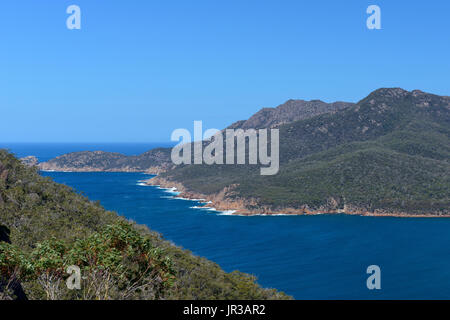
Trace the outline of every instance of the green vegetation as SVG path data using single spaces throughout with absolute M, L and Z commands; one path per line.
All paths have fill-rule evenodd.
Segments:
M 101 233 L 94 233 L 85 239 L 78 240 L 70 246 L 54 238 L 38 243 L 30 253 L 24 254 L 14 245 L 2 243 L 0 247 L 0 268 L 2 276 L 8 279 L 15 277 L 29 283 L 33 282 L 40 285 L 38 293 L 48 299 L 82 299 L 86 300 L 125 299 L 133 298 L 156 299 L 163 297 L 165 293 L 174 283 L 174 273 L 171 260 L 161 248 L 153 247 L 150 239 L 142 236 L 128 223 L 121 221 L 106 227 Z M 78 266 L 83 276 L 80 290 L 69 290 L 65 282 L 69 276 L 66 271 L 71 266 Z
M 187 165 L 173 166 L 169 160 L 169 149 L 153 150 L 139 157 L 139 167 L 131 159 L 107 160 L 118 156 L 113 154 L 69 154 L 40 165 L 64 171 L 64 167 L 78 167 L 111 169 L 138 167 L 145 171 L 151 165 L 167 171 L 159 175 L 166 180 L 182 183 L 188 191 L 209 195 L 228 190 L 225 198 L 231 200 L 241 199 L 254 205 L 246 205 L 249 210 L 282 210 L 286 208 L 318 210 L 335 212 L 350 209 L 371 212 L 446 215 L 450 214 L 450 163 L 450 97 L 433 95 L 416 90 L 411 92 L 398 88 L 378 89 L 356 104 L 342 103 L 327 104 L 320 101 L 290 101 L 274 109 L 263 109 L 248 120 L 235 123 L 228 128 L 260 128 L 266 126 L 277 126 L 280 130 L 280 172 L 274 176 L 260 176 L 259 166 L 239 165 Z
M 158 234 L 126 220 L 115 213 L 106 211 L 99 205 L 76 193 L 69 187 L 57 184 L 50 179 L 41 177 L 33 168 L 28 168 L 6 151 L 0 149 L 0 224 L 9 228 L 12 243 L 0 242 L 0 283 L 8 285 L 11 279 L 19 279 L 29 299 L 288 299 L 289 297 L 275 290 L 261 288 L 252 276 L 238 272 L 226 273 L 216 264 L 173 245 L 166 241 Z M 67 272 L 68 266 L 78 266 L 83 277 L 80 290 L 69 290 L 65 284 L 71 275 Z M 10 298 L 11 290 L 3 287 L 0 298 Z
M 450 163 L 450 97 L 433 95 L 416 90 L 411 92 L 398 88 L 378 89 L 356 104 L 342 103 L 327 104 L 320 101 L 290 101 L 274 109 L 263 109 L 248 120 L 235 123 L 228 128 L 260 128 L 266 126 L 277 126 L 280 130 L 280 172 L 274 176 L 260 176 L 259 166 L 239 165 L 187 165 L 173 166 L 169 159 L 170 149 L 153 150 L 134 159 L 107 160 L 115 154 L 69 154 L 40 165 L 59 170 L 79 165 L 83 167 L 110 170 L 122 167 L 138 167 L 144 170 L 153 165 L 167 171 L 159 175 L 166 180 L 182 183 L 188 191 L 209 195 L 228 190 L 225 198 L 231 200 L 241 199 L 254 205 L 247 205 L 248 210 L 282 210 L 286 208 L 319 210 L 336 212 L 351 208 L 362 211 L 393 213 L 450 215 Z M 209 142 L 203 141 L 205 147 Z
M 402 212 L 413 214 L 450 214 L 450 98 L 437 96 L 417 91 L 410 92 L 400 89 L 379 89 L 355 105 L 334 113 L 329 113 L 280 126 L 280 172 L 274 176 L 261 176 L 258 166 L 202 165 L 179 166 L 160 175 L 169 180 L 180 182 L 189 190 L 209 195 L 233 185 L 233 192 L 228 193 L 227 198 L 255 199 L 258 205 L 247 209 L 258 209 L 264 206 L 275 209 L 308 207 L 317 210 L 334 210 L 352 207 L 370 211 L 380 210 L 387 213 Z

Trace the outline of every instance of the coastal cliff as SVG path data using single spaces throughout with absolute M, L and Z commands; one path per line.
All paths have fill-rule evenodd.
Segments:
M 181 165 L 162 173 L 156 181 L 167 187 L 175 186 L 184 192 L 183 197 L 189 197 L 189 193 L 193 193 L 193 198 L 204 198 L 214 203 L 214 207 L 221 210 L 236 210 L 236 214 L 300 214 L 341 213 L 374 216 L 439 217 L 450 216 L 450 98 L 426 93 L 418 90 L 408 91 L 398 88 L 386 88 L 375 91 L 355 105 L 334 112 L 280 125 L 280 172 L 273 176 L 262 176 L 255 166 L 245 165 Z
M 296 208 L 291 207 L 279 208 L 272 208 L 268 206 L 259 206 L 257 199 L 232 198 L 235 194 L 232 186 L 214 194 L 204 194 L 193 191 L 187 190 L 185 186 L 179 182 L 168 180 L 157 176 L 145 181 L 148 186 L 157 186 L 166 189 L 175 190 L 180 193 L 177 197 L 199 201 L 209 208 L 213 208 L 218 211 L 227 212 L 231 215 L 241 215 L 245 216 L 264 215 L 310 215 L 333 214 L 341 214 L 380 217 L 413 217 L 420 218 L 443 217 L 450 217 L 450 212 L 442 213 L 431 213 L 415 214 L 394 210 L 382 210 L 378 209 L 371 211 L 368 209 L 344 204 L 343 208 L 338 208 L 336 200 L 332 198 L 328 200 L 327 204 L 316 208 L 310 208 L 307 204 Z
M 236 122 L 227 128 L 240 129 L 275 127 L 279 129 L 280 143 L 280 171 L 274 176 L 260 176 L 259 166 L 245 165 L 173 165 L 170 159 L 170 149 L 152 150 L 141 156 L 131 157 L 107 153 L 76 153 L 65 155 L 39 165 L 42 170 L 71 171 L 139 171 L 157 174 L 149 183 L 169 187 L 176 187 L 188 198 L 203 198 L 213 202 L 218 210 L 236 210 L 236 214 L 301 214 L 340 213 L 377 216 L 441 217 L 450 215 L 450 97 L 431 94 L 419 90 L 409 91 L 398 88 L 382 88 L 371 93 L 356 104 L 340 102 L 329 104 L 319 101 L 290 100 L 276 108 L 264 108 L 248 119 Z

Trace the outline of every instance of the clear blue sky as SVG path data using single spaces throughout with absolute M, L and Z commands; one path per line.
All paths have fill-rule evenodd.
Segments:
M 291 98 L 306 99 L 357 101 L 379 87 L 402 87 L 409 90 L 416 89 L 450 96 L 450 1 L 446 0 L 303 1 L 223 0 L 193 1 L 81 0 L 12 0 L 0 2 L 0 141 L 21 142 L 142 142 L 169 141 L 172 130 L 180 127 L 192 130 L 193 120 L 203 120 L 205 127 L 220 129 L 237 120 L 247 118 L 262 107 L 274 107 Z M 372 4 L 380 5 L 382 15 L 382 30 L 367 30 L 366 25 L 366 8 Z M 82 30 L 66 29 L 66 8 L 72 4 L 80 5 L 82 13 Z

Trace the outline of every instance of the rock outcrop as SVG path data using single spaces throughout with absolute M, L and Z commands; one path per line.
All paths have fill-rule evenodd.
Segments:
M 354 103 L 342 102 L 326 103 L 320 100 L 313 100 L 309 101 L 301 100 L 292 100 L 292 99 L 274 108 L 263 108 L 252 116 L 247 120 L 243 120 L 233 123 L 228 129 L 248 129 L 273 128 L 288 123 L 311 118 L 326 113 L 334 113 L 338 111 L 355 105 Z
M 38 159 L 34 156 L 26 156 L 28 157 L 21 158 L 20 161 L 21 161 L 26 165 L 31 167 L 39 165 L 38 164 Z

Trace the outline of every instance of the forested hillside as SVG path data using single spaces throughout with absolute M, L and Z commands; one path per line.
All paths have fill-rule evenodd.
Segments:
M 223 193 L 222 200 L 246 204 L 239 210 L 254 213 L 281 212 L 285 210 L 298 213 L 310 211 L 357 213 L 449 215 L 450 208 L 450 98 L 433 95 L 418 91 L 409 92 L 398 88 L 377 90 L 357 104 L 333 113 L 327 113 L 307 119 L 280 125 L 280 172 L 273 176 L 260 176 L 259 166 L 227 165 L 191 165 L 179 166 L 160 175 L 159 179 L 167 184 L 182 183 L 185 191 L 208 195 Z
M 274 290 L 264 289 L 257 285 L 254 277 L 239 272 L 227 273 L 214 263 L 168 243 L 158 234 L 143 226 L 133 224 L 115 213 L 104 210 L 100 205 L 76 193 L 69 187 L 55 183 L 51 179 L 41 177 L 34 168 L 27 167 L 6 151 L 0 149 L 0 224 L 3 236 L 0 242 L 0 297 L 4 299 L 14 298 L 12 283 L 17 280 L 22 284 L 25 293 L 29 299 L 285 299 L 289 297 Z M 69 290 L 66 285 L 69 274 L 65 271 L 71 266 L 80 267 L 83 277 L 80 290 Z M 5 242 L 7 234 L 12 243 Z
M 170 149 L 154 150 L 137 158 L 154 160 L 141 162 L 139 166 L 129 159 L 107 160 L 118 156 L 113 154 L 74 153 L 62 156 L 41 165 L 41 168 L 60 170 L 102 170 L 107 171 L 132 168 L 147 169 L 160 175 L 149 184 L 161 184 L 168 187 L 175 185 L 188 196 L 207 198 L 219 209 L 234 209 L 243 214 L 274 213 L 340 213 L 398 215 L 450 215 L 450 97 L 434 95 L 417 90 L 411 92 L 398 88 L 384 88 L 375 91 L 356 104 L 339 102 L 328 104 L 318 100 L 313 101 L 291 100 L 275 108 L 263 108 L 249 119 L 234 123 L 228 128 L 241 129 L 275 127 L 280 129 L 280 170 L 276 176 L 260 176 L 260 165 L 173 165 L 170 161 Z

